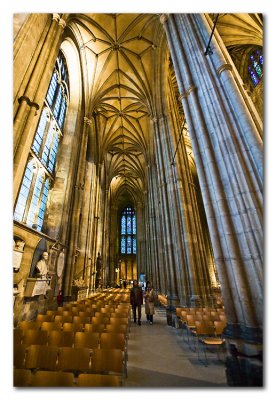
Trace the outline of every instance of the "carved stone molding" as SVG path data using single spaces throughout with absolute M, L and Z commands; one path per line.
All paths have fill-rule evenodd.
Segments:
M 192 91 L 196 90 L 196 87 L 193 85 L 189 87 L 186 91 L 186 92 L 180 94 L 179 98 L 180 102 L 181 100 L 187 98 L 190 94 Z
M 218 76 L 219 78 L 221 74 L 224 70 L 227 70 L 232 71 L 233 69 L 232 65 L 227 63 L 223 64 L 216 70 L 216 72 Z
M 90 126 L 92 125 L 92 120 L 87 117 L 84 117 L 84 124 L 86 124 Z
M 60 15 L 57 13 L 53 13 L 53 15 L 52 19 L 58 22 L 60 21 Z
M 65 20 L 61 18 L 59 22 L 59 26 L 60 24 L 64 30 L 66 26 L 66 24 Z
M 39 110 L 40 106 L 36 103 L 31 101 L 29 97 L 25 96 L 21 96 L 18 100 L 19 104 L 21 104 L 24 100 L 30 107 L 34 107 L 37 110 Z

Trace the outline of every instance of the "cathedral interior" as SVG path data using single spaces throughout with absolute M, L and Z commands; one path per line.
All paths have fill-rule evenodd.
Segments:
M 263 18 L 261 14 L 66 14 L 14 14 L 13 67 L 13 205 L 13 250 L 14 386 L 128 386 L 126 346 L 131 345 L 133 324 L 129 295 L 134 279 L 143 289 L 147 280 L 152 282 L 155 293 L 155 307 L 165 323 L 158 328 L 154 323 L 156 347 L 163 328 L 183 336 L 189 349 L 196 338 L 203 347 L 205 342 L 223 345 L 223 361 L 221 365 L 227 387 L 263 387 L 263 224 L 262 220 L 263 154 Z M 71 332 L 66 324 L 81 323 L 82 334 L 94 324 L 95 313 L 105 314 L 108 310 L 127 320 L 127 335 L 121 326 L 118 332 L 127 336 L 123 348 L 106 350 L 106 360 L 121 357 L 122 370 L 92 369 L 103 345 L 100 338 L 108 333 L 107 325 L 99 335 L 97 344 L 77 344 L 78 331 L 73 329 L 71 346 L 57 341 L 49 329 L 43 329 L 43 323 L 57 323 L 55 332 Z M 221 332 L 207 331 L 201 335 L 198 322 L 189 326 L 187 314 L 224 323 Z M 71 368 L 65 363 L 68 349 L 89 358 L 90 367 L 75 365 L 76 355 L 71 358 Z M 40 350 L 54 359 L 54 363 L 42 366 Z

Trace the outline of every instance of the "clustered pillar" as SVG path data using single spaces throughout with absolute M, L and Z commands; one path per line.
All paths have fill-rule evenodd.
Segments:
M 263 297 L 263 245 L 262 212 L 263 151 L 259 127 L 254 116 L 257 112 L 253 108 L 249 111 L 245 100 L 246 94 L 239 83 L 230 59 L 225 57 L 227 50 L 216 38 L 218 34 L 212 38 L 212 55 L 205 56 L 205 50 L 212 28 L 203 14 L 176 14 L 162 17 L 177 78 L 184 110 L 189 130 L 213 247 L 216 265 L 221 285 L 228 322 L 225 334 L 228 338 L 229 349 L 227 371 L 229 384 L 238 385 L 262 384 L 260 345 L 262 341 Z

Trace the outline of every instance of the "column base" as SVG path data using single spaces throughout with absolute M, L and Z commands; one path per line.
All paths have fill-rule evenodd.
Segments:
M 228 324 L 223 335 L 226 341 L 227 354 L 226 359 L 226 374 L 228 385 L 236 387 L 263 387 L 263 356 L 262 335 L 262 331 L 256 328 L 240 327 L 242 326 Z

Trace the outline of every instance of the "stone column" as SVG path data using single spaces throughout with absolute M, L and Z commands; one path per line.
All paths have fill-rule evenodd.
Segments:
M 61 18 L 59 14 L 54 14 L 52 23 L 44 43 L 43 51 L 40 53 L 24 92 L 24 95 L 19 98 L 19 105 L 14 122 L 14 131 L 15 145 L 13 177 L 14 187 L 14 202 L 16 201 L 17 195 L 20 188 L 20 184 L 23 176 L 29 153 L 35 134 L 35 129 L 38 122 L 38 110 L 42 107 L 49 84 L 50 79 L 58 53 L 60 46 L 62 37 L 62 33 L 65 27 L 65 21 Z
M 227 374 L 229 383 L 247 385 L 252 379 L 249 374 L 254 373 L 253 386 L 261 385 L 262 374 L 259 360 L 261 356 L 259 346 L 262 341 L 263 297 L 263 245 L 262 212 L 262 183 L 263 153 L 258 127 L 249 112 L 241 88 L 237 86 L 230 57 L 226 61 L 215 36 L 212 40 L 212 55 L 205 56 L 205 48 L 211 33 L 210 27 L 207 23 L 205 16 L 198 14 L 175 14 L 163 19 L 165 29 L 181 95 L 182 102 L 189 129 L 213 247 L 216 264 L 221 285 L 228 322 L 225 334 L 236 351 L 229 353 Z M 234 375 L 232 367 L 236 362 L 241 371 L 238 377 Z M 238 360 L 237 354 L 242 355 Z
M 86 154 L 87 149 L 88 133 L 91 123 L 89 119 L 84 117 L 83 132 L 79 146 L 76 170 L 77 170 L 74 191 L 72 194 L 73 198 L 73 202 L 70 226 L 70 234 L 68 246 L 69 247 L 66 266 L 65 285 L 65 296 L 71 296 L 71 289 L 77 266 L 77 260 L 81 250 L 80 245 L 81 247 L 80 235 L 82 223 L 81 219 L 83 203 L 83 193 L 85 178 Z M 78 275 L 82 275 L 82 271 L 77 271 Z

